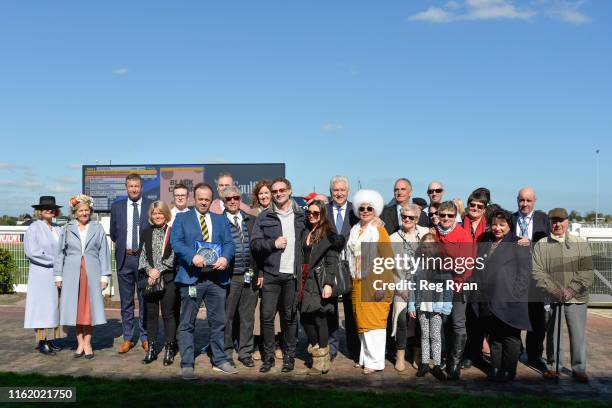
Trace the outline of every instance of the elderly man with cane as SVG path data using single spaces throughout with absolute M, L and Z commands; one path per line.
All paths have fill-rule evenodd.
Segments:
M 588 382 L 588 377 L 586 373 L 586 343 L 585 338 L 587 314 L 587 306 L 589 299 L 588 290 L 593 282 L 593 265 L 591 251 L 588 243 L 584 239 L 568 234 L 568 215 L 566 210 L 562 208 L 556 208 L 549 211 L 548 215 L 551 225 L 551 232 L 548 237 L 537 242 L 534 247 L 533 254 L 533 276 L 538 287 L 542 288 L 549 294 L 552 311 L 552 317 L 547 329 L 547 355 L 550 368 L 544 372 L 544 378 L 558 380 L 562 355 L 561 332 L 561 317 L 564 316 L 569 333 L 572 375 L 577 382 Z M 552 371 L 553 363 L 557 370 Z

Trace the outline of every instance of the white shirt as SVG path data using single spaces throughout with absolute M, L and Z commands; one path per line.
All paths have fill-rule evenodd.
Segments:
M 234 217 L 238 217 L 238 220 L 237 220 L 239 228 L 242 228 L 242 224 L 243 220 L 242 214 L 239 210 L 237 214 L 231 214 L 229 211 L 225 213 L 228 219 L 233 226 L 235 223 Z
M 176 207 L 173 207 L 171 210 L 171 214 L 172 216 L 171 220 L 168 224 L 168 225 L 172 226 L 173 222 L 175 219 L 177 214 L 179 213 L 183 213 L 189 211 L 189 208 L 187 207 L 184 208 L 186 209 L 180 210 Z
M 209 212 L 205 213 L 207 214 L 204 214 L 206 224 L 208 232 L 208 240 L 205 241 L 207 242 L 212 242 L 212 236 L 213 232 L 212 225 L 212 220 Z M 200 222 L 202 215 L 199 211 L 196 210 L 195 212 L 197 216 L 198 223 L 201 223 Z
M 517 237 L 521 237 L 521 230 L 519 222 L 519 219 L 524 218 L 527 223 L 527 231 L 528 237 L 531 241 L 532 240 L 533 232 L 533 217 L 535 209 L 531 211 L 529 215 L 525 216 L 520 212 L 520 209 L 518 212 L 518 216 L 516 224 L 516 233 Z
M 133 220 L 134 208 L 132 204 L 133 202 L 129 197 L 126 201 L 127 211 L 127 224 L 126 245 L 126 249 L 138 250 L 138 247 L 132 249 L 132 222 Z M 142 219 L 142 196 L 136 202 L 140 219 Z M 137 235 L 137 242 L 139 245 L 139 232 Z
M 335 224 L 337 219 L 338 211 L 339 207 L 341 209 L 341 213 L 343 221 L 343 224 L 347 216 L 347 207 L 348 201 L 345 202 L 342 206 L 338 207 L 336 203 L 332 201 L 333 219 L 334 226 Z M 342 233 L 340 232 L 342 231 L 337 231 L 338 234 Z
M 84 249 L 85 249 L 87 235 L 89 227 L 89 222 L 85 227 L 85 228 L 81 230 L 81 229 L 77 227 L 79 233 L 81 244 L 82 254 L 84 253 Z

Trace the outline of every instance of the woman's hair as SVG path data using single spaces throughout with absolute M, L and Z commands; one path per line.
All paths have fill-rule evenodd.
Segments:
M 157 200 L 159 201 L 154 201 L 150 206 L 148 210 L 148 221 L 151 225 L 155 225 L 152 219 L 153 212 L 155 209 L 159 209 L 164 216 L 166 220 L 166 222 L 170 222 L 172 218 L 172 214 L 170 209 L 167 203 L 163 202 L 165 201 Z
M 327 216 L 327 205 L 323 202 L 319 200 L 315 200 L 309 204 L 308 207 L 309 208 L 314 205 L 318 207 L 320 212 L 319 222 L 316 225 L 312 231 L 311 239 L 313 244 L 319 242 L 325 238 L 332 233 L 332 228 Z
M 512 214 L 508 211 L 500 207 L 500 208 L 495 209 L 490 215 L 488 220 L 487 221 L 489 225 L 493 225 L 493 221 L 500 219 L 505 221 L 509 225 L 511 230 L 512 230 Z
M 457 211 L 461 217 L 462 218 L 464 217 L 465 213 L 465 208 L 463 202 L 460 198 L 453 198 L 452 200 L 455 205 L 457 209 Z
M 483 189 L 477 189 L 472 192 L 469 197 L 467 201 L 468 205 L 472 202 L 478 202 L 483 203 L 486 207 L 489 203 L 489 197 L 486 193 L 481 190 Z
M 438 242 L 438 239 L 435 234 L 431 233 L 428 233 L 424 234 L 420 241 L 421 242 Z
M 421 210 L 420 206 L 417 205 L 412 203 L 410 203 L 402 205 L 401 210 L 402 215 L 405 211 L 413 211 L 416 213 L 417 219 L 417 221 L 420 216 Z
M 84 194 L 78 194 L 80 195 L 73 196 L 69 201 L 71 208 L 71 214 L 74 216 L 81 205 L 87 205 L 93 212 L 93 208 L 94 202 L 92 198 Z
M 255 185 L 252 191 L 252 207 L 255 208 L 260 208 L 261 206 L 260 202 L 259 201 L 258 195 L 260 191 L 263 187 L 267 187 L 270 191 L 270 195 L 271 193 L 271 186 L 272 184 L 270 180 L 264 179 L 259 181 L 255 184 Z
M 456 214 L 457 213 L 457 209 L 456 204 L 452 201 L 445 201 L 441 203 L 438 208 L 438 213 L 442 212 L 444 210 L 449 210 Z

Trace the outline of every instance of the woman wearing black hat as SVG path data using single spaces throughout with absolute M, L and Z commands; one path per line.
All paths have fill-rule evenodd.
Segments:
M 58 251 L 60 232 L 60 227 L 52 222 L 53 218 L 59 216 L 61 207 L 57 205 L 53 196 L 41 196 L 38 205 L 32 205 L 39 219 L 31 224 L 26 231 L 24 238 L 24 246 L 25 254 L 30 263 L 24 323 L 24 328 L 35 330 L 39 352 L 48 355 L 54 355 L 59 348 L 52 343 L 51 339 L 58 338 L 59 332 L 58 291 L 54 284 L 54 274 L 53 269 L 54 259 Z

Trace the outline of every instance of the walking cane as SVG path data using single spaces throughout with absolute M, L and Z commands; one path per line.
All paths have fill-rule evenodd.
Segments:
M 559 364 L 561 333 L 561 308 L 563 304 L 564 303 L 560 302 L 557 305 L 557 330 L 558 328 L 556 343 L 556 368 L 555 383 L 559 383 L 560 380 L 559 375 Z

